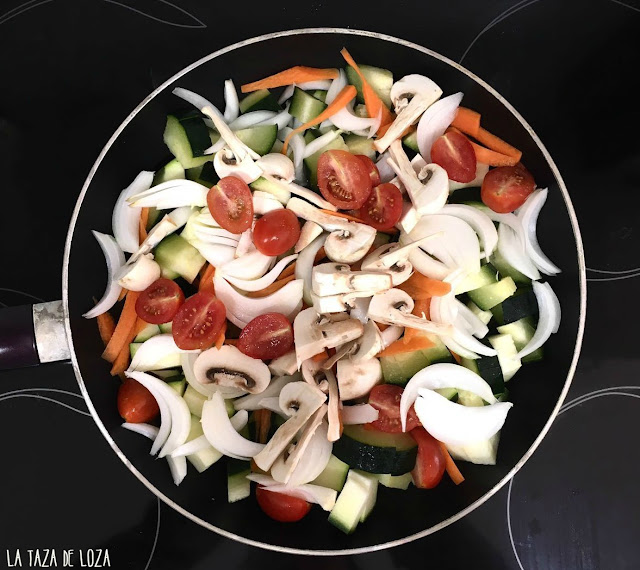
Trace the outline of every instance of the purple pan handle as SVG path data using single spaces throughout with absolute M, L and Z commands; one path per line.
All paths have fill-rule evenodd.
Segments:
M 65 330 L 62 300 L 32 305 L 25 305 L 0 309 L 0 370 L 11 369 L 38 365 L 42 363 L 66 360 L 70 359 L 70 352 Z

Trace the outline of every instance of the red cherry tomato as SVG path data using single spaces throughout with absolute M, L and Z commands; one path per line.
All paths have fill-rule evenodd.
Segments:
M 369 174 L 371 185 L 372 188 L 379 185 L 381 182 L 380 175 L 376 165 L 371 159 L 371 158 L 365 155 L 354 155 L 362 161 Z
M 242 330 L 238 340 L 237 347 L 241 352 L 253 358 L 264 360 L 276 358 L 285 354 L 293 347 L 294 338 L 292 326 L 285 316 L 280 313 L 273 312 L 260 315 L 249 322 Z
M 160 278 L 154 282 L 141 293 L 136 301 L 135 307 L 136 313 L 141 319 L 148 323 L 155 324 L 160 324 L 170 322 L 184 301 L 185 297 L 180 287 L 172 280 L 165 278 Z
M 379 416 L 377 420 L 364 425 L 366 429 L 376 430 L 385 432 L 396 433 L 402 432 L 400 416 L 400 400 L 403 392 L 403 388 L 399 386 L 390 384 L 378 384 L 370 391 L 368 403 L 379 411 Z M 412 405 L 407 416 L 407 432 L 421 425 Z
M 449 131 L 437 139 L 433 144 L 431 150 L 431 156 L 432 162 L 437 164 L 446 170 L 449 179 L 463 183 L 470 182 L 475 179 L 477 162 L 475 152 L 470 142 L 465 136 L 458 132 L 454 131 Z
M 285 522 L 296 522 L 302 519 L 311 509 L 311 504 L 304 499 L 270 491 L 259 485 L 256 490 L 256 499 L 263 512 L 276 521 Z
M 265 255 L 271 256 L 275 256 L 283 254 L 294 246 L 300 236 L 300 225 L 297 217 L 291 210 L 285 209 L 277 209 L 266 213 L 256 221 L 253 231 L 253 240 L 254 244 L 259 251 Z
M 401 219 L 403 203 L 402 194 L 398 188 L 392 183 L 383 183 L 373 188 L 368 198 L 358 212 L 357 217 L 369 225 L 379 230 L 387 230 L 392 228 Z
M 228 176 L 219 180 L 219 182 L 210 189 L 207 195 L 207 204 L 211 215 L 222 228 L 233 233 L 241 233 L 250 228 L 253 221 L 253 205 L 251 192 L 247 184 L 242 180 L 233 176 Z
M 482 183 L 481 196 L 483 203 L 497 213 L 509 213 L 523 205 L 527 198 L 535 189 L 535 182 L 531 173 L 521 164 L 499 167 L 489 170 Z
M 212 346 L 219 334 L 226 319 L 226 309 L 223 303 L 210 292 L 202 291 L 188 298 L 181 306 L 173 319 L 172 334 L 176 345 L 183 350 L 204 349 Z
M 325 199 L 340 209 L 355 209 L 360 208 L 367 198 L 371 190 L 371 179 L 364 162 L 348 151 L 340 150 L 328 150 L 321 155 L 318 161 L 318 185 Z
M 117 398 L 117 405 L 120 416 L 126 421 L 130 423 L 145 423 L 150 421 L 156 417 L 159 413 L 159 407 L 157 401 L 148 389 L 137 381 L 130 378 L 126 378 L 119 388 Z
M 415 468 L 411 471 L 414 484 L 419 488 L 431 489 L 437 486 L 442 479 L 445 469 L 446 464 L 444 455 L 437 440 L 431 436 L 423 427 L 418 427 L 410 431 L 410 434 L 418 444 L 418 450 Z

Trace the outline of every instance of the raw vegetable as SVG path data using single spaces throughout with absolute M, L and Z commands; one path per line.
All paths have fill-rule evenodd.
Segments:
M 241 86 L 242 94 L 264 89 L 269 89 L 289 85 L 296 83 L 298 84 L 313 81 L 328 79 L 335 79 L 338 75 L 338 69 L 323 69 L 301 66 L 296 66 L 291 68 L 254 82 L 245 84 Z

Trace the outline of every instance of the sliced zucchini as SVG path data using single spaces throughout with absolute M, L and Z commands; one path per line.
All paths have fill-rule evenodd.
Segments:
M 503 301 L 498 309 L 492 311 L 499 325 L 513 323 L 525 317 L 532 317 L 537 319 L 538 315 L 538 306 L 536 297 L 531 288 L 519 288 L 513 296 Z
M 480 375 L 491 387 L 494 394 L 498 394 L 504 392 L 504 379 L 500 362 L 497 356 L 483 357 L 477 359 L 461 359 L 461 364 L 467 368 Z
M 212 447 L 210 447 L 186 456 L 188 461 L 194 466 L 199 473 L 203 472 L 223 457 L 222 453 Z M 200 418 L 192 415 L 191 418 L 191 428 L 186 441 L 190 441 L 203 435 L 203 430 L 201 425 Z
M 497 327 L 498 332 L 502 334 L 508 334 L 512 337 L 517 350 L 520 351 L 527 345 L 535 333 L 534 317 L 523 317 L 523 318 L 511 323 L 503 325 Z M 538 361 L 543 358 L 544 350 L 541 345 L 537 350 L 521 359 L 523 363 Z
M 517 270 L 508 263 L 496 247 L 496 249 L 490 259 L 492 264 L 498 271 L 502 277 L 511 276 L 515 283 L 524 284 L 531 284 L 531 279 Z
M 488 337 L 489 342 L 497 352 L 497 355 L 505 382 L 510 380 L 520 368 L 522 365 L 521 361 L 517 354 L 518 352 L 513 339 L 510 334 L 499 334 Z
M 454 460 L 459 460 L 471 462 L 476 464 L 489 465 L 495 465 L 496 461 L 500 432 L 498 432 L 493 436 L 486 440 L 470 444 L 462 445 L 447 445 L 448 450 Z
M 240 101 L 239 108 L 241 113 L 246 113 L 254 111 L 263 110 L 278 112 L 282 110 L 275 96 L 267 89 L 262 89 L 249 94 Z
M 339 492 L 342 490 L 349 471 L 349 465 L 345 463 L 332 454 L 327 465 L 321 474 L 314 480 L 310 483 L 317 485 L 333 489 Z
M 142 342 L 136 343 L 138 342 L 133 342 L 129 344 L 130 352 L 130 356 L 132 360 L 137 351 L 143 343 Z
M 179 235 L 174 233 L 163 239 L 154 250 L 155 261 L 159 264 L 162 270 L 162 275 L 171 279 L 178 275 L 182 277 L 191 284 L 206 261 L 204 257 L 185 239 Z
M 479 407 L 484 406 L 484 402 L 482 398 L 476 394 L 469 391 L 463 390 L 458 390 L 458 404 L 469 407 Z
M 277 125 L 259 125 L 239 130 L 234 133 L 239 139 L 255 152 L 260 155 L 264 155 L 269 153 L 273 147 L 277 137 Z
M 291 193 L 289 191 L 266 179 L 261 177 L 250 184 L 251 189 L 270 193 L 279 201 L 283 204 L 286 204 L 291 197 Z
M 375 498 L 377 494 L 377 488 L 378 482 L 377 478 L 354 470 L 350 470 L 347 477 L 344 487 L 340 493 L 333 508 L 330 513 L 328 518 L 329 522 L 347 534 L 351 534 L 360 522 L 366 509 L 370 512 L 372 504 L 375 504 Z
M 417 140 L 417 130 L 413 130 L 412 132 L 407 135 L 403 138 L 403 143 L 406 147 L 415 152 L 419 152 L 419 148 Z
M 134 343 L 141 343 L 158 334 L 161 332 L 159 326 L 154 324 L 147 324 L 136 336 L 133 340 Z
M 354 134 L 349 134 L 344 137 L 344 140 L 349 150 L 352 154 L 368 156 L 371 160 L 375 160 L 376 152 L 373 146 L 374 140 L 366 137 Z
M 515 293 L 517 288 L 515 283 L 511 277 L 505 277 L 499 281 L 468 291 L 469 298 L 481 309 L 486 310 L 491 309 L 510 297 Z
M 201 166 L 195 167 L 187 170 L 186 173 L 187 178 L 209 188 L 215 184 L 219 179 L 212 162 L 207 162 Z
M 184 376 L 173 377 L 167 380 L 167 385 L 169 386 L 179 394 L 177 395 L 183 396 L 186 386 L 186 380 Z
M 327 150 L 334 149 L 344 150 L 348 151 L 349 149 L 342 136 L 338 136 L 317 152 L 304 159 L 304 163 L 308 172 L 310 183 L 312 187 L 317 187 L 317 165 L 320 155 Z
M 400 475 L 378 474 L 377 477 L 380 483 L 385 487 L 390 488 L 406 490 L 413 481 L 412 476 L 410 472 Z
M 457 295 L 492 284 L 497 282 L 498 278 L 498 271 L 490 264 L 486 264 L 481 267 L 481 269 L 476 273 L 469 275 L 458 284 L 455 290 L 455 294 Z
M 180 179 L 185 179 L 185 169 L 176 157 L 164 166 L 155 172 L 152 184 L 154 186 L 166 181 Z
M 471 310 L 473 314 L 477 316 L 483 324 L 487 325 L 490 321 L 492 319 L 493 315 L 491 311 L 484 311 L 477 306 L 476 304 L 471 301 L 467 302 L 467 307 Z
M 185 169 L 198 166 L 212 160 L 213 156 L 205 156 L 204 151 L 211 146 L 209 131 L 204 122 L 202 115 L 194 110 L 180 114 L 168 115 L 163 137 L 165 144 Z
M 327 105 L 322 101 L 316 98 L 311 94 L 297 87 L 296 87 L 290 104 L 289 112 L 293 117 L 297 119 L 302 123 L 306 123 L 315 118 L 323 112 Z
M 158 324 L 161 333 L 167 334 L 172 332 L 172 322 L 167 322 L 169 323 L 163 323 L 159 325 Z
M 357 64 L 360 70 L 366 80 L 387 107 L 391 107 L 390 91 L 394 81 L 392 72 L 388 70 L 364 64 Z M 345 70 L 348 82 L 356 87 L 357 91 L 357 101 L 364 104 L 364 98 L 362 90 L 362 81 L 357 73 L 351 66 L 347 66 Z
M 406 384 L 410 378 L 420 370 L 431 364 L 442 362 L 448 362 L 452 361 L 452 356 L 444 344 L 437 336 L 434 335 L 429 338 L 434 342 L 434 346 L 428 349 L 390 356 L 380 358 L 384 382 L 402 385 Z
M 191 385 L 187 386 L 183 395 L 183 398 L 187 404 L 192 415 L 200 418 L 202 414 L 202 410 L 204 402 L 207 401 L 207 397 L 203 395 L 196 391 Z
M 250 496 L 250 480 L 246 478 L 250 473 L 250 462 L 232 458 L 228 458 L 227 463 L 227 476 L 228 502 L 233 503 L 246 498 Z

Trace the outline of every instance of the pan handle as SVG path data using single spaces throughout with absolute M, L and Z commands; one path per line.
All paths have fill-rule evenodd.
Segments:
M 70 359 L 70 351 L 65 331 L 62 300 L 31 305 L 24 305 L 0 309 L 0 370 L 18 368 L 38 365 L 42 363 L 66 360 Z

